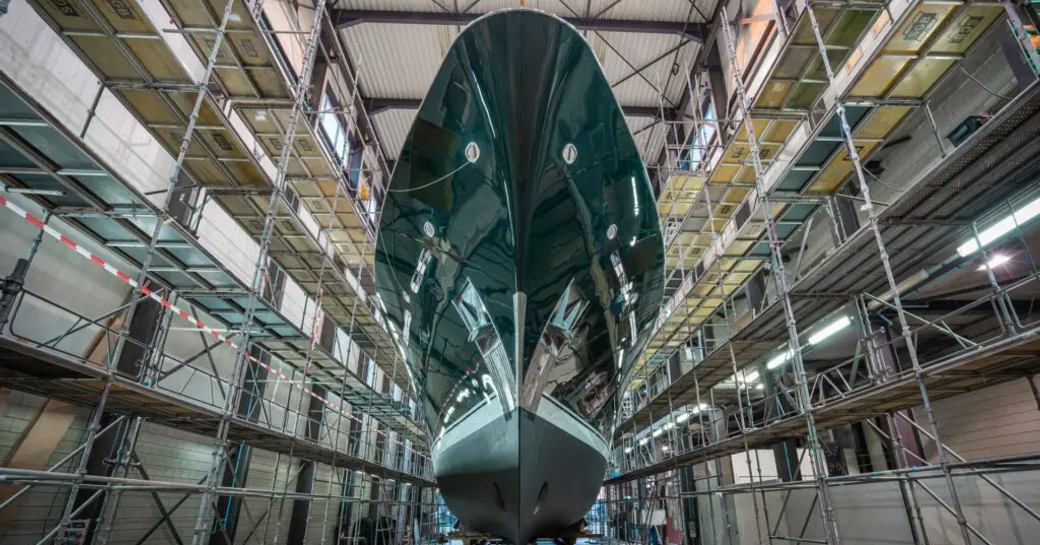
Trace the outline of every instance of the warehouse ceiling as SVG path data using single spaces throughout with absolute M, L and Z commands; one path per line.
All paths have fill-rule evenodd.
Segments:
M 704 40 L 707 25 L 716 9 L 716 0 L 530 0 L 525 6 L 564 17 L 583 33 L 599 60 L 621 106 L 647 165 L 659 163 L 670 125 L 660 119 L 675 120 L 686 107 L 689 73 Z M 481 15 L 521 5 L 518 0 L 340 0 L 336 5 L 335 19 L 352 64 L 358 71 L 360 88 L 384 155 L 395 161 L 421 101 L 450 46 L 467 23 Z

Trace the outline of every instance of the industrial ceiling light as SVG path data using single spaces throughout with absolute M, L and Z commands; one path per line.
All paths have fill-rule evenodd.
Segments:
M 979 232 L 977 236 L 959 246 L 956 250 L 960 256 L 965 257 L 977 251 L 980 247 L 984 247 L 1010 232 L 1017 226 L 1021 225 L 1040 215 L 1040 198 L 1037 198 L 1014 210 L 1012 214 L 1006 216 L 987 228 Z
M 774 357 L 768 361 L 766 365 L 767 369 L 774 369 L 779 367 L 783 365 L 792 355 L 792 351 L 788 349 L 782 353 Z
M 841 316 L 809 337 L 807 341 L 809 345 L 815 345 L 820 343 L 849 326 L 852 322 L 848 316 Z M 769 360 L 766 365 L 767 369 L 774 369 L 780 367 L 793 356 L 793 352 L 788 349 Z
M 809 344 L 818 344 L 842 330 L 850 325 L 851 321 L 847 316 L 842 316 L 822 329 L 810 336 L 808 340 Z
M 978 267 L 977 271 L 984 271 L 988 269 L 992 270 L 1010 261 L 1010 256 L 1002 254 L 996 254 L 990 258 L 988 262 Z

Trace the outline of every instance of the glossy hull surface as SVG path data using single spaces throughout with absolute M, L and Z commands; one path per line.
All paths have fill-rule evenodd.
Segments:
M 557 18 L 529 10 L 510 10 L 479 18 L 460 34 L 437 74 L 405 142 L 388 188 L 376 254 L 378 304 L 420 395 L 431 435 L 434 471 L 447 504 L 465 526 L 524 544 L 535 537 L 555 537 L 573 527 L 594 501 L 606 469 L 606 441 L 617 412 L 618 394 L 655 321 L 662 294 L 663 249 L 655 203 L 640 156 L 609 84 L 587 43 L 572 27 Z

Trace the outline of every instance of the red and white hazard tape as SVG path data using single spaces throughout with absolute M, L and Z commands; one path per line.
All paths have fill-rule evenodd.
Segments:
M 138 282 L 44 222 L 29 212 L 11 202 L 0 194 L 0 207 L 11 210 L 30 224 L 74 251 L 81 256 L 142 293 L 199 330 L 219 340 L 224 344 L 237 350 L 242 348 L 229 337 L 212 328 L 172 303 L 166 298 L 145 286 L 139 286 Z M 276 375 L 282 380 L 298 388 L 301 392 L 318 400 L 334 412 L 363 424 L 362 419 L 349 413 L 341 408 L 334 407 L 330 401 L 306 386 L 300 381 L 291 380 L 285 373 L 246 352 L 245 357 L 254 364 Z M 386 436 L 385 432 L 377 430 L 376 434 Z M 397 443 L 404 443 L 398 439 Z

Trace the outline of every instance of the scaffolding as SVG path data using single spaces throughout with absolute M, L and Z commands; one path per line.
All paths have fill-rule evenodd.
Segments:
M 388 169 L 379 149 L 337 134 L 372 126 L 328 6 L 239 0 L 29 1 L 32 8 L 100 82 L 83 115 L 60 119 L 5 73 L 0 88 L 0 150 L 16 154 L 20 162 L 3 166 L 0 208 L 29 227 L 25 257 L 4 281 L 0 310 L 0 385 L 84 407 L 85 425 L 74 447 L 45 469 L 0 468 L 0 477 L 17 488 L 0 502 L 0 516 L 39 489 L 51 491 L 61 502 L 37 543 L 93 535 L 94 542 L 148 541 L 158 535 L 182 543 L 324 542 L 371 544 L 421 542 L 446 531 L 443 503 L 435 495 L 423 428 L 398 354 L 383 329 L 371 271 L 375 226 Z M 613 469 L 591 522 L 610 541 L 714 544 L 863 543 L 845 508 L 848 490 L 878 493 L 905 514 L 904 543 L 1000 543 L 962 492 L 985 489 L 1029 524 L 1040 522 L 1033 497 L 1003 475 L 1027 476 L 1037 469 L 1035 455 L 978 460 L 947 443 L 934 401 L 1025 377 L 1035 395 L 1040 326 L 1024 298 L 1034 298 L 1040 274 L 1017 211 L 1037 201 L 1024 182 L 1035 180 L 1040 93 L 1035 81 L 997 90 L 962 66 L 995 33 L 1008 33 L 1034 76 L 1040 63 L 1016 3 L 908 1 L 778 2 L 759 50 L 741 44 L 762 18 L 718 6 L 705 46 L 718 38 L 731 81 L 732 107 L 716 103 L 718 78 L 704 77 L 705 58 L 685 68 L 689 109 L 669 114 L 662 95 L 654 124 L 667 126 L 658 202 L 667 253 L 666 302 L 614 429 Z M 99 309 L 32 284 L 40 253 L 51 248 L 123 285 L 125 298 Z M 150 186 L 129 166 L 98 152 L 96 131 L 116 104 L 170 160 Z M 869 164 L 914 118 L 934 145 L 911 180 L 899 189 Z M 942 134 L 937 120 L 946 82 L 957 78 L 994 105 L 962 140 Z M 946 308 L 920 310 L 913 302 L 927 280 L 982 263 L 985 292 Z M 201 470 L 161 476 L 150 436 L 162 432 L 198 446 Z M 1008 234 L 1032 272 L 1009 280 L 994 273 L 991 227 L 1012 218 Z M 217 255 L 206 234 L 218 206 L 256 248 Z M 879 445 L 868 461 L 841 461 L 836 437 L 853 427 Z M 852 352 L 809 366 L 808 353 L 835 331 L 853 331 Z M 937 263 L 919 248 L 947 248 L 969 239 L 976 247 Z M 136 529 L 129 514 L 138 503 L 154 504 L 159 515 Z M 265 462 L 262 487 L 248 467 Z M 829 237 L 832 245 L 820 252 L 814 240 Z M 632 65 L 635 76 L 662 90 Z M 786 464 L 768 463 L 780 451 Z
M 659 204 L 670 271 L 666 303 L 615 428 L 612 470 L 606 482 L 607 540 L 621 542 L 723 544 L 750 543 L 863 543 L 882 539 L 911 543 L 1000 543 L 1015 531 L 985 525 L 986 506 L 961 497 L 984 490 L 1026 529 L 1040 522 L 1035 497 L 1004 473 L 1027 477 L 1036 469 L 1037 455 L 978 460 L 957 452 L 944 438 L 934 401 L 1013 380 L 1027 380 L 1034 397 L 1040 350 L 1035 312 L 1013 296 L 1031 298 L 1040 280 L 1022 219 L 1036 201 L 1033 137 L 1038 112 L 1036 71 L 1011 91 L 990 89 L 961 66 L 981 41 L 1006 32 L 1025 65 L 1035 66 L 1036 50 L 1024 43 L 1023 9 L 1010 3 L 975 4 L 914 2 L 798 3 L 789 13 L 777 7 L 761 45 L 763 61 L 751 71 L 736 47 L 755 18 L 729 17 L 720 5 L 720 52 L 729 69 L 734 106 L 705 120 L 706 85 L 696 68 L 690 74 L 694 139 L 674 139 Z M 912 181 L 896 190 L 866 164 L 916 114 L 935 143 Z M 959 141 L 940 133 L 933 110 L 947 81 L 962 74 L 996 109 L 974 133 Z M 978 264 L 987 284 L 950 308 L 921 313 L 912 303 L 928 282 Z M 849 506 L 848 490 L 891 504 L 893 511 L 904 512 L 905 527 L 864 530 Z M 804 355 L 840 331 L 853 332 L 850 354 L 807 367 Z M 836 436 L 854 429 L 871 436 L 878 449 L 867 461 L 842 459 Z M 1002 236 L 1030 270 L 1018 278 L 999 278 L 992 263 L 1002 255 L 989 245 Z M 810 233 L 832 241 L 826 250 L 810 256 Z M 936 259 L 922 248 L 958 248 L 953 257 Z M 871 197 L 880 187 L 887 203 Z
M 348 140 L 368 119 L 356 96 L 359 75 L 347 62 L 325 2 L 302 6 L 257 1 L 73 2 L 29 3 L 101 83 L 78 131 L 55 118 L 4 74 L 4 115 L 0 139 L 33 167 L 5 167 L 3 213 L 22 218 L 37 231 L 13 273 L 5 279 L 0 318 L 4 386 L 72 403 L 90 412 L 78 446 L 45 470 L 0 468 L 4 482 L 19 486 L 0 505 L 10 510 L 35 489 L 48 489 L 64 502 L 52 526 L 40 534 L 38 543 L 153 539 L 159 531 L 175 543 L 289 542 L 414 543 L 433 535 L 437 505 L 423 429 L 403 365 L 381 327 L 377 302 L 371 299 L 374 234 L 387 166 L 379 151 Z M 172 159 L 163 184 L 143 192 L 132 173 L 97 156 L 84 141 L 101 118 L 100 107 L 113 97 Z M 126 300 L 98 314 L 26 286 L 41 245 L 57 243 L 76 267 L 97 267 L 127 287 Z M 188 434 L 201 445 L 209 440 L 209 460 L 200 479 L 152 478 L 138 446 L 143 429 L 158 426 Z M 200 230 L 213 206 L 218 204 L 257 247 L 233 257 L 252 262 L 238 271 L 215 256 Z M 154 503 L 161 517 L 133 538 L 120 534 L 127 503 Z M 272 460 L 269 488 L 246 484 L 251 459 Z M 42 313 L 54 320 L 58 335 L 43 335 L 32 326 Z M 24 127 L 46 132 L 47 147 L 20 132 Z M 322 131 L 322 121 L 340 123 L 339 141 Z M 331 106 L 321 99 L 333 88 L 344 103 Z M 186 338 L 198 343 L 190 355 L 178 354 Z M 189 527 L 181 518 L 187 505 L 197 507 Z M 285 293 L 290 282 L 299 291 L 293 300 Z M 79 349 L 83 337 L 92 339 L 86 353 Z M 76 167 L 61 163 L 72 156 Z

